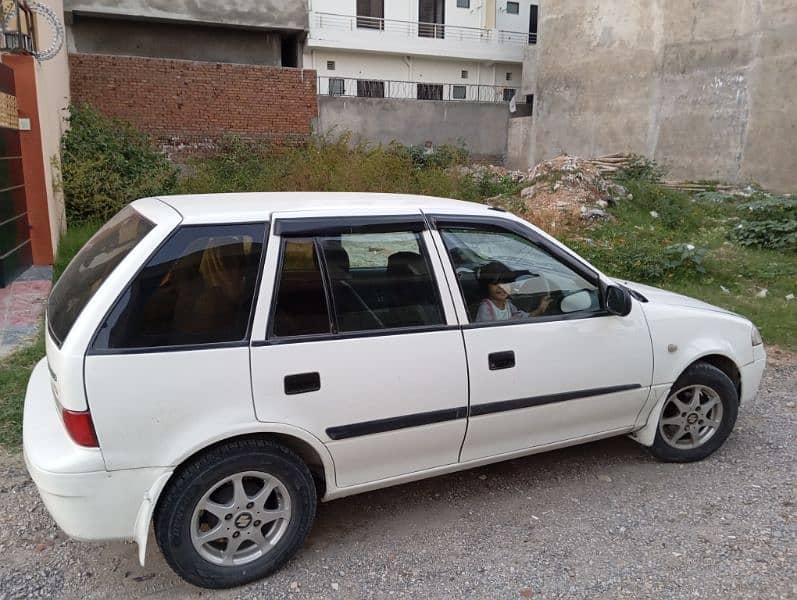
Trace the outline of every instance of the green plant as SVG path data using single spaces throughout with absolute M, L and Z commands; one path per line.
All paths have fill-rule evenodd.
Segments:
M 61 145 L 61 183 L 65 196 L 66 219 L 70 223 L 80 223 L 92 220 L 104 221 L 130 201 L 143 197 L 171 193 L 176 186 L 177 172 L 164 155 L 155 149 L 150 138 L 126 122 L 105 117 L 96 110 L 86 105 L 70 107 L 69 128 L 63 137 Z
M 765 194 L 757 194 L 754 199 L 739 206 L 739 210 L 743 216 L 742 220 L 730 231 L 729 237 L 744 246 L 755 246 L 772 249 L 797 250 L 797 196 L 777 196 Z
M 30 374 L 35 366 L 45 353 L 43 335 L 40 333 L 34 342 L 15 351 L 0 362 L 0 445 L 12 448 L 18 446 L 21 442 L 23 409 L 25 392 Z
M 665 258 L 665 263 L 670 271 L 686 271 L 693 270 L 699 273 L 705 273 L 704 261 L 708 250 L 688 243 L 675 243 L 664 248 L 663 254 Z
M 630 155 L 628 165 L 618 170 L 614 177 L 620 180 L 636 180 L 654 183 L 659 182 L 666 173 L 666 169 L 660 166 L 652 159 L 639 155 Z

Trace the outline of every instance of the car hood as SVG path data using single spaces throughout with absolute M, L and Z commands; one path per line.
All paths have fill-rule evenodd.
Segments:
M 659 304 L 712 311 L 736 316 L 740 315 L 724 309 L 693 298 L 658 288 L 630 281 L 616 280 L 621 284 L 645 297 L 649 302 Z

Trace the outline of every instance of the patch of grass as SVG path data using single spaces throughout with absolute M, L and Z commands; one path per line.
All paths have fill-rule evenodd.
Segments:
M 0 445 L 10 448 L 17 448 L 21 443 L 23 405 L 28 380 L 33 367 L 45 355 L 44 338 L 41 329 L 35 340 L 19 348 L 0 362 Z M 70 228 L 60 241 L 57 255 L 53 269 L 53 281 L 57 280 L 76 253 L 94 233 L 100 225 L 96 223 L 86 223 Z
M 28 379 L 33 368 L 45 353 L 43 336 L 40 332 L 35 341 L 31 344 L 20 348 L 5 358 L 0 363 L 0 444 L 8 448 L 15 448 L 21 444 L 23 405 Z
M 609 210 L 618 218 L 614 222 L 600 224 L 578 237 L 565 241 L 599 268 L 610 275 L 649 284 L 697 298 L 748 317 L 759 327 L 766 342 L 797 350 L 797 300 L 786 300 L 787 294 L 797 294 L 797 253 L 748 247 L 728 241 L 729 233 L 738 222 L 739 207 L 743 201 L 725 197 L 722 202 L 707 201 L 705 193 L 694 197 L 685 193 L 669 190 L 651 181 L 634 179 L 623 181 L 634 197 Z M 766 297 L 756 297 L 763 288 L 768 290 Z M 699 256 L 699 264 L 692 257 Z M 686 253 L 686 247 L 695 247 Z

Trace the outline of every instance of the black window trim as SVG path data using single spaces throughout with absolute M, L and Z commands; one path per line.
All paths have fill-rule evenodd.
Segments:
M 444 322 L 438 325 L 429 325 L 373 329 L 351 332 L 339 332 L 338 319 L 331 290 L 331 284 L 324 254 L 317 237 L 340 234 L 363 234 L 399 232 L 422 233 L 429 230 L 429 224 L 424 214 L 416 215 L 395 215 L 379 217 L 327 217 L 289 218 L 277 220 L 274 225 L 276 235 L 280 231 L 289 233 L 282 233 L 270 307 L 268 316 L 265 339 L 252 341 L 251 346 L 258 347 L 308 342 L 328 341 L 434 332 L 461 329 L 459 324 L 448 325 L 439 279 L 434 272 L 431 256 L 432 249 L 423 236 L 419 235 L 419 249 L 424 253 L 435 294 Z M 280 280 L 283 266 L 285 245 L 293 237 L 311 238 L 319 262 L 327 305 L 327 312 L 330 328 L 330 333 L 311 334 L 288 336 L 276 336 L 273 331 Z M 294 227 L 287 225 L 291 221 L 305 222 Z M 300 231 L 317 231 L 320 233 L 293 233 Z
M 315 217 L 281 218 L 276 220 L 274 226 L 274 234 L 282 237 L 312 237 L 326 235 L 363 233 L 420 232 L 428 229 L 424 216 L 419 212 L 400 215 Z
M 491 228 L 498 231 L 513 233 L 527 240 L 567 266 L 598 289 L 600 305 L 598 310 L 591 312 L 577 312 L 559 315 L 536 316 L 521 320 L 482 322 L 470 322 L 462 324 L 461 329 L 466 330 L 493 327 L 516 326 L 561 321 L 577 320 L 608 316 L 612 316 L 605 307 L 605 286 L 598 273 L 548 241 L 532 229 L 516 221 L 494 216 L 431 214 L 426 215 L 431 227 L 436 230 L 447 228 L 465 228 L 469 226 L 480 229 Z M 457 279 L 457 290 L 460 301 L 465 302 Z M 443 242 L 449 265 L 454 268 L 450 255 Z
M 97 326 L 86 351 L 85 356 L 165 353 L 240 347 L 248 347 L 250 343 L 263 273 L 266 253 L 269 237 L 270 221 L 256 221 L 186 224 L 180 221 L 161 243 L 151 252 L 124 286 L 107 310 Z M 255 282 L 254 293 L 245 335 L 241 340 L 160 346 L 99 349 L 94 347 L 103 325 L 129 287 L 137 278 L 152 258 L 184 228 L 189 228 L 235 226 L 262 225 L 264 230 L 260 257 L 258 263 L 258 270 Z

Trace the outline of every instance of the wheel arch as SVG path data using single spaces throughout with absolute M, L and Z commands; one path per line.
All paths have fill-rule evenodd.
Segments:
M 645 446 L 649 446 L 653 444 L 660 416 L 666 399 L 669 395 L 674 383 L 687 371 L 696 364 L 703 363 L 711 365 L 717 368 L 727 375 L 736 388 L 740 400 L 742 385 L 740 368 L 734 360 L 725 354 L 718 352 L 708 352 L 695 358 L 680 370 L 670 383 L 657 385 L 652 388 L 652 393 L 656 394 L 656 398 L 646 420 L 642 426 L 631 434 L 632 439 Z
M 304 430 L 278 424 L 274 424 L 268 428 L 239 431 L 209 441 L 205 444 L 188 452 L 175 461 L 173 470 L 161 476 L 144 496 L 135 524 L 135 539 L 139 548 L 139 562 L 143 567 L 145 563 L 146 547 L 151 521 L 158 507 L 164 491 L 174 479 L 174 475 L 196 458 L 212 449 L 229 442 L 246 439 L 269 439 L 287 447 L 299 456 L 309 469 L 316 483 L 317 489 L 321 498 L 326 496 L 329 489 L 334 487 L 334 465 L 331 456 L 322 442 Z

